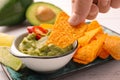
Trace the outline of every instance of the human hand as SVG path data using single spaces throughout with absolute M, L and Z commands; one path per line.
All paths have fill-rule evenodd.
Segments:
M 96 17 L 99 12 L 104 13 L 108 12 L 110 8 L 110 7 L 115 8 L 119 8 L 120 6 L 120 0 L 72 0 L 72 14 L 68 21 L 71 25 L 75 26 L 79 24 L 80 24 L 80 23 L 85 21 L 85 19 L 89 19 L 90 20 L 96 18 Z

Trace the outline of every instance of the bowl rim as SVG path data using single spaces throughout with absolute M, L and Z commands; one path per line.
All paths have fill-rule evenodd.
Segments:
M 19 37 L 29 33 L 26 32 L 24 33 L 22 33 L 16 37 L 12 44 L 11 48 L 10 49 L 10 53 L 14 56 L 20 58 L 34 58 L 43 59 L 47 59 L 58 58 L 63 57 L 67 55 L 71 54 L 75 51 L 77 50 L 78 44 L 78 40 L 76 40 L 73 42 L 73 46 L 75 43 L 75 45 L 72 50 L 69 51 L 65 54 L 57 56 L 34 56 L 26 54 L 25 54 L 21 52 L 17 49 L 17 46 L 15 46 L 16 41 Z M 23 54 L 21 55 L 13 54 L 16 52 L 17 53 Z M 14 50 L 13 51 L 13 49 L 14 49 Z

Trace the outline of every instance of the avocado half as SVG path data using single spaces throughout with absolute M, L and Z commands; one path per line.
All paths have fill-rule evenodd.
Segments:
M 55 22 L 56 18 L 59 13 L 60 12 L 63 10 L 58 7 L 50 3 L 46 2 L 36 2 L 32 4 L 31 4 L 27 10 L 26 13 L 26 17 L 28 21 L 31 25 L 39 25 L 45 23 L 53 24 Z M 50 9 L 54 12 L 56 16 L 53 18 L 49 20 L 45 21 L 39 20 L 36 15 L 37 11 L 38 8 L 41 7 L 42 6 L 46 7 Z M 49 16 L 51 16 L 50 14 Z

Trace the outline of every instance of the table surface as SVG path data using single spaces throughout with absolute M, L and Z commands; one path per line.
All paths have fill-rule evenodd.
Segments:
M 118 61 L 112 60 L 114 61 L 110 61 L 110 62 L 95 66 L 92 67 L 85 70 L 78 71 L 73 74 L 68 75 L 63 77 L 60 79 L 57 80 L 119 80 L 120 78 L 120 61 Z M 99 14 L 95 20 L 96 20 L 101 24 L 114 31 L 118 33 L 120 33 L 120 9 L 113 9 L 111 8 L 108 13 L 104 14 L 100 13 Z M 2 26 L 0 28 L 0 32 L 10 34 L 16 36 L 22 32 L 26 31 L 26 26 L 23 24 L 19 25 L 17 25 L 12 27 Z M 67 13 L 70 15 L 71 15 L 71 0 L 64 0 L 64 3 L 63 0 L 34 0 L 37 1 L 45 1 L 50 2 L 61 8 Z M 9 80 L 4 73 L 4 72 L 1 67 L 1 64 L 0 67 L 0 80 Z

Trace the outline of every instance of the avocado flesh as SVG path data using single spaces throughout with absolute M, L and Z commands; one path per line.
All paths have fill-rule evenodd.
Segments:
M 44 23 L 48 23 L 53 24 L 55 22 L 56 18 L 56 16 L 52 19 L 48 21 L 40 21 L 36 16 L 36 14 L 38 7 L 42 6 L 49 7 L 56 15 L 60 13 L 59 12 L 63 11 L 62 10 L 56 6 L 52 4 L 45 2 L 35 2 L 37 3 L 33 3 L 27 10 L 26 13 L 26 17 L 30 24 L 31 23 L 33 25 L 39 25 Z
M 5 26 L 3 25 L 7 26 L 19 24 L 25 20 L 25 14 L 27 7 L 34 1 L 32 0 L 6 0 L 2 3 L 5 3 L 1 5 L 3 6 L 0 6 L 0 26 Z M 0 0 L 1 1 L 3 0 Z

